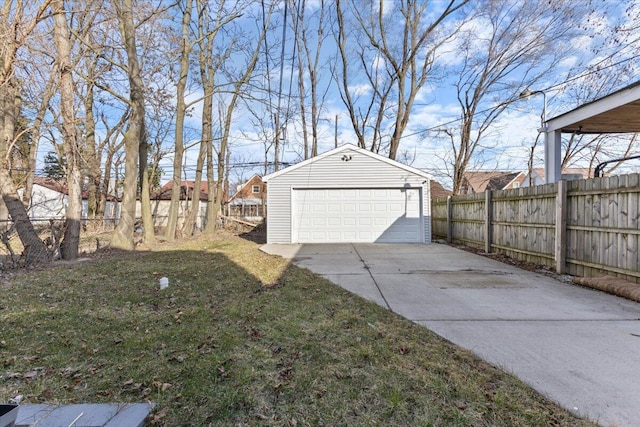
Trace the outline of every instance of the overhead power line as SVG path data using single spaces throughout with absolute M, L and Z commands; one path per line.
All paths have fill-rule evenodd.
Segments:
M 542 92 L 546 92 L 563 86 L 569 83 L 605 70 L 611 68 L 618 66 L 635 59 L 640 58 L 640 54 L 638 54 L 617 62 L 597 69 L 586 71 L 564 81 L 539 90 Z M 442 123 L 407 134 L 403 134 L 400 139 L 409 137 L 435 130 L 436 130 L 448 125 L 460 122 L 463 118 L 459 117 Z M 491 111 L 494 107 L 488 108 L 475 113 L 480 114 Z M 611 56 L 610 56 L 600 61 L 595 65 L 598 66 L 607 60 L 611 59 Z M 506 102 L 516 101 L 518 99 L 513 99 Z

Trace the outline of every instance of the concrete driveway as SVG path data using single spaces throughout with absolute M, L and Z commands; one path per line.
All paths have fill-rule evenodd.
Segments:
M 640 304 L 600 292 L 565 283 L 543 275 L 530 272 L 441 244 L 422 245 L 402 244 L 327 244 L 323 245 L 266 245 L 262 248 L 265 252 L 291 259 L 295 265 L 311 270 L 350 291 L 375 302 L 431 330 L 458 345 L 472 351 L 488 362 L 514 374 L 540 392 L 573 412 L 607 426 L 640 426 Z

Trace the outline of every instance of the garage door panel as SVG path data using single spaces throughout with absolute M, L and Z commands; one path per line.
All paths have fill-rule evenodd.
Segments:
M 388 224 L 388 219 L 384 217 L 373 217 L 374 225 L 379 226 L 387 226 Z
M 341 218 L 339 217 L 329 217 L 327 220 L 327 225 L 332 226 L 340 226 L 342 225 Z
M 370 217 L 362 217 L 358 218 L 358 225 L 365 226 L 371 226 L 372 224 L 372 218 Z
M 397 189 L 299 189 L 293 190 L 292 207 L 292 241 L 302 243 L 365 242 L 422 242 L 422 224 L 419 189 L 395 188 Z
M 323 226 L 327 225 L 327 218 L 321 217 L 313 217 L 311 222 L 313 226 Z
M 345 226 L 353 226 L 357 224 L 357 218 L 353 217 L 344 217 L 343 224 Z

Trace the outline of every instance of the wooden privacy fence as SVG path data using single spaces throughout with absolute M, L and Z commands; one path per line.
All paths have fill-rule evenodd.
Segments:
M 498 252 L 517 259 L 554 267 L 557 272 L 586 277 L 608 274 L 640 282 L 638 252 L 640 237 L 640 174 L 627 175 L 583 180 L 566 181 L 538 186 L 432 199 L 432 227 L 434 239 L 444 239 L 482 249 L 486 252 Z

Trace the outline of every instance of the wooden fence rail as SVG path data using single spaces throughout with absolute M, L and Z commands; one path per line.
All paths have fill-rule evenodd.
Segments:
M 487 252 L 503 253 L 516 259 L 550 266 L 560 273 L 588 277 L 606 274 L 623 277 L 640 283 L 638 252 L 640 239 L 640 174 L 571 181 L 563 181 L 553 184 L 436 199 L 432 199 L 432 229 L 434 239 L 444 239 L 482 249 Z

